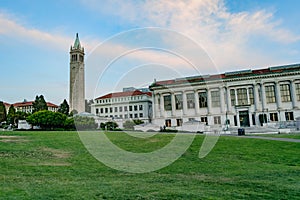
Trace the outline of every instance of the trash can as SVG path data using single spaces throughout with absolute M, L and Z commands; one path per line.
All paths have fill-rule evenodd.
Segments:
M 239 128 L 238 130 L 238 134 L 239 136 L 244 135 L 245 135 L 245 129 L 243 128 Z

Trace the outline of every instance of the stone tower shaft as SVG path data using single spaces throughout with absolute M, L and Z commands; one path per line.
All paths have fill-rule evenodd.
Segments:
M 70 95 L 69 97 L 70 111 L 76 110 L 79 114 L 80 113 L 85 111 L 85 77 L 84 52 L 84 48 L 82 47 L 81 46 L 79 38 L 77 32 L 75 41 L 73 46 L 71 46 L 70 51 Z

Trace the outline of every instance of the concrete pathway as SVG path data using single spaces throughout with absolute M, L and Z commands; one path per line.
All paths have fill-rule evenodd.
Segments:
M 300 143 L 300 139 L 284 138 L 269 137 L 259 136 L 249 136 L 245 135 L 247 136 L 237 136 L 235 137 L 244 138 L 249 138 L 258 139 L 269 140 L 280 141 L 289 142 L 293 142 Z

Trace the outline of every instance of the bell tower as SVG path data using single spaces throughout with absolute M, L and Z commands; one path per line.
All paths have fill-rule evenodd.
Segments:
M 85 110 L 85 88 L 84 57 L 84 49 L 81 45 L 79 39 L 78 34 L 77 32 L 75 41 L 73 46 L 71 46 L 70 51 L 70 95 L 69 97 L 70 111 L 74 111 L 75 110 L 79 113 L 84 112 Z

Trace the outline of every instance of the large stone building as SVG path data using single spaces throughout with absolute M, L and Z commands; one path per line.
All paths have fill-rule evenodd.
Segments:
M 84 69 L 85 71 L 84 60 L 84 49 L 81 45 L 79 39 L 78 34 L 77 32 L 75 41 L 73 46 L 71 46 L 70 51 L 70 98 L 69 96 L 70 111 L 76 110 L 79 114 L 80 113 L 85 111 L 85 74 Z
M 189 77 L 163 81 L 154 82 L 150 87 L 153 93 L 153 107 L 154 111 L 153 122 L 159 126 L 176 127 L 180 127 L 184 123 L 190 121 L 199 121 L 213 127 L 232 126 L 238 127 L 261 126 L 268 124 L 274 124 L 278 126 L 286 126 L 294 121 L 295 118 L 300 116 L 300 64 L 296 64 L 255 70 L 245 70 L 213 75 Z
M 139 119 L 145 122 L 151 122 L 152 116 L 152 92 L 143 92 L 139 90 L 131 90 L 127 88 L 122 92 L 110 93 L 102 96 L 95 99 L 93 104 L 91 105 L 91 109 L 92 113 L 100 117 L 110 119 L 121 119 L 124 121 L 131 119 Z

